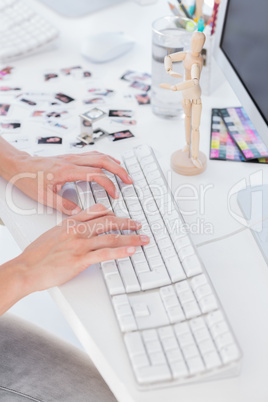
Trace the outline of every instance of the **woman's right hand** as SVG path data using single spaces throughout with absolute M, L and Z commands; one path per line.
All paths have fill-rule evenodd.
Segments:
M 20 256 L 0 267 L 0 277 L 3 287 L 3 292 L 0 298 L 0 305 L 9 307 L 17 301 L 28 294 L 64 284 L 91 265 L 99 262 L 116 259 L 125 258 L 135 253 L 137 246 L 149 244 L 149 238 L 144 235 L 103 234 L 111 231 L 128 230 L 137 230 L 141 228 L 141 224 L 130 219 L 116 217 L 115 214 L 99 203 L 91 207 L 74 216 L 68 218 L 59 225 L 46 232 L 29 245 Z M 8 291 L 9 282 L 13 287 L 12 292 Z M 8 298 L 12 294 L 12 300 L 2 300 Z

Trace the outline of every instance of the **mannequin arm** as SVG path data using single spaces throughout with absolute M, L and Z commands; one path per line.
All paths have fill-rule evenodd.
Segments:
M 201 72 L 200 69 L 199 65 L 197 64 L 193 64 L 191 68 L 191 78 L 195 80 L 198 80 L 199 82 Z
M 159 85 L 161 88 L 168 89 L 175 91 L 180 91 L 192 88 L 193 87 L 198 84 L 198 81 L 194 80 L 188 80 L 173 86 L 169 84 L 164 83 Z
M 170 75 L 177 78 L 181 78 L 182 76 L 182 75 L 175 72 L 172 68 L 173 67 L 172 63 L 184 60 L 185 56 L 186 56 L 186 52 L 178 52 L 176 53 L 175 53 L 165 56 L 164 63 L 165 69 L 169 75 Z

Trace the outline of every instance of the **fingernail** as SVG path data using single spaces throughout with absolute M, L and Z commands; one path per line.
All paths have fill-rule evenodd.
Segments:
M 134 254 L 136 250 L 136 248 L 134 247 L 128 247 L 127 249 L 127 253 L 130 254 Z
M 137 221 L 135 223 L 137 228 L 141 228 L 142 227 L 142 223 Z
M 133 179 L 128 175 L 127 174 L 127 179 L 132 182 L 133 182 Z
M 148 243 L 150 240 L 150 238 L 149 237 L 145 235 L 141 235 L 140 238 L 143 244 L 144 243 Z
M 119 198 L 119 194 L 117 190 L 115 190 L 115 198 Z
M 72 215 L 75 215 L 81 212 L 81 208 L 80 207 L 76 207 L 73 211 L 72 209 L 72 213 L 71 211 Z

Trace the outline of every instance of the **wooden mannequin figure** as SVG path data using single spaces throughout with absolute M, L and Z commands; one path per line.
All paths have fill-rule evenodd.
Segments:
M 200 124 L 202 107 L 201 98 L 201 89 L 199 83 L 203 63 L 203 59 L 201 55 L 201 51 L 205 42 L 205 35 L 201 32 L 195 32 L 192 37 L 191 42 L 191 50 L 188 52 L 180 52 L 171 54 L 165 57 L 164 65 L 167 73 L 173 77 L 183 77 L 171 69 L 173 62 L 183 61 L 185 72 L 185 80 L 177 85 L 172 86 L 168 84 L 159 84 L 163 88 L 175 91 L 182 91 L 182 102 L 185 115 L 185 127 L 186 145 L 183 150 L 176 151 L 171 157 L 171 168 L 178 173 L 185 175 L 194 175 L 202 173 L 206 167 L 206 157 L 203 153 L 199 152 L 199 128 Z

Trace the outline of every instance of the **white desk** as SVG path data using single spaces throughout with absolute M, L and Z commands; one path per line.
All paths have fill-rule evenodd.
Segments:
M 138 391 L 113 310 L 99 268 L 93 266 L 65 285 L 50 291 L 52 295 L 93 361 L 119 401 L 124 402 L 158 402 L 162 401 L 205 402 L 263 402 L 268 400 L 268 390 L 266 386 L 268 367 L 268 269 L 249 231 L 246 230 L 227 239 L 199 247 L 199 251 L 244 353 L 241 375 L 231 379 L 146 392 Z M 94 72 L 98 69 L 100 78 L 105 71 L 103 87 L 117 86 L 119 75 L 129 68 L 149 72 L 151 63 L 150 44 L 151 37 L 150 26 L 152 20 L 169 12 L 165 2 L 143 8 L 130 1 L 79 20 L 69 20 L 59 17 L 35 2 L 31 1 L 39 11 L 43 11 L 62 31 L 58 49 L 14 63 L 25 87 L 33 90 L 45 67 L 61 67 L 81 63 Z M 182 177 L 169 172 L 169 155 L 184 144 L 183 122 L 161 120 L 152 114 L 149 107 L 141 107 L 136 110 L 138 138 L 113 144 L 103 141 L 98 144 L 97 149 L 118 156 L 126 149 L 143 141 L 153 146 L 163 170 L 172 180 L 171 184 L 174 192 L 180 187 L 179 195 L 184 195 L 181 185 L 190 184 L 200 191 L 200 186 L 213 185 L 206 191 L 204 212 L 197 201 L 179 200 L 181 210 L 197 210 L 192 216 L 186 215 L 185 219 L 190 224 L 202 219 L 213 226 L 213 233 L 206 235 L 197 234 L 192 237 L 197 245 L 211 239 L 226 235 L 242 227 L 229 213 L 227 203 L 227 194 L 234 184 L 262 168 L 265 183 L 268 183 L 268 166 L 216 161 L 208 161 L 208 166 L 203 175 L 194 177 Z M 137 45 L 132 52 L 111 63 L 97 66 L 88 64 L 79 57 L 77 42 L 88 32 L 101 31 L 104 27 L 106 31 L 118 28 L 136 37 Z M 5 181 L 0 178 L 0 215 L 22 249 L 42 233 L 56 224 L 56 214 L 22 216 L 11 211 L 5 203 Z M 227 83 L 215 91 L 210 98 L 203 97 L 203 112 L 201 128 L 201 148 L 208 157 L 210 128 L 210 108 L 239 104 Z M 14 194 L 18 207 L 27 209 L 35 208 L 37 204 L 16 189 Z M 74 94 L 79 92 L 79 88 L 73 88 L 73 81 L 68 88 L 63 88 L 67 93 Z M 57 83 L 50 83 L 49 88 L 58 87 Z M 233 209 L 238 211 L 235 201 Z M 48 87 L 43 83 L 43 89 Z

